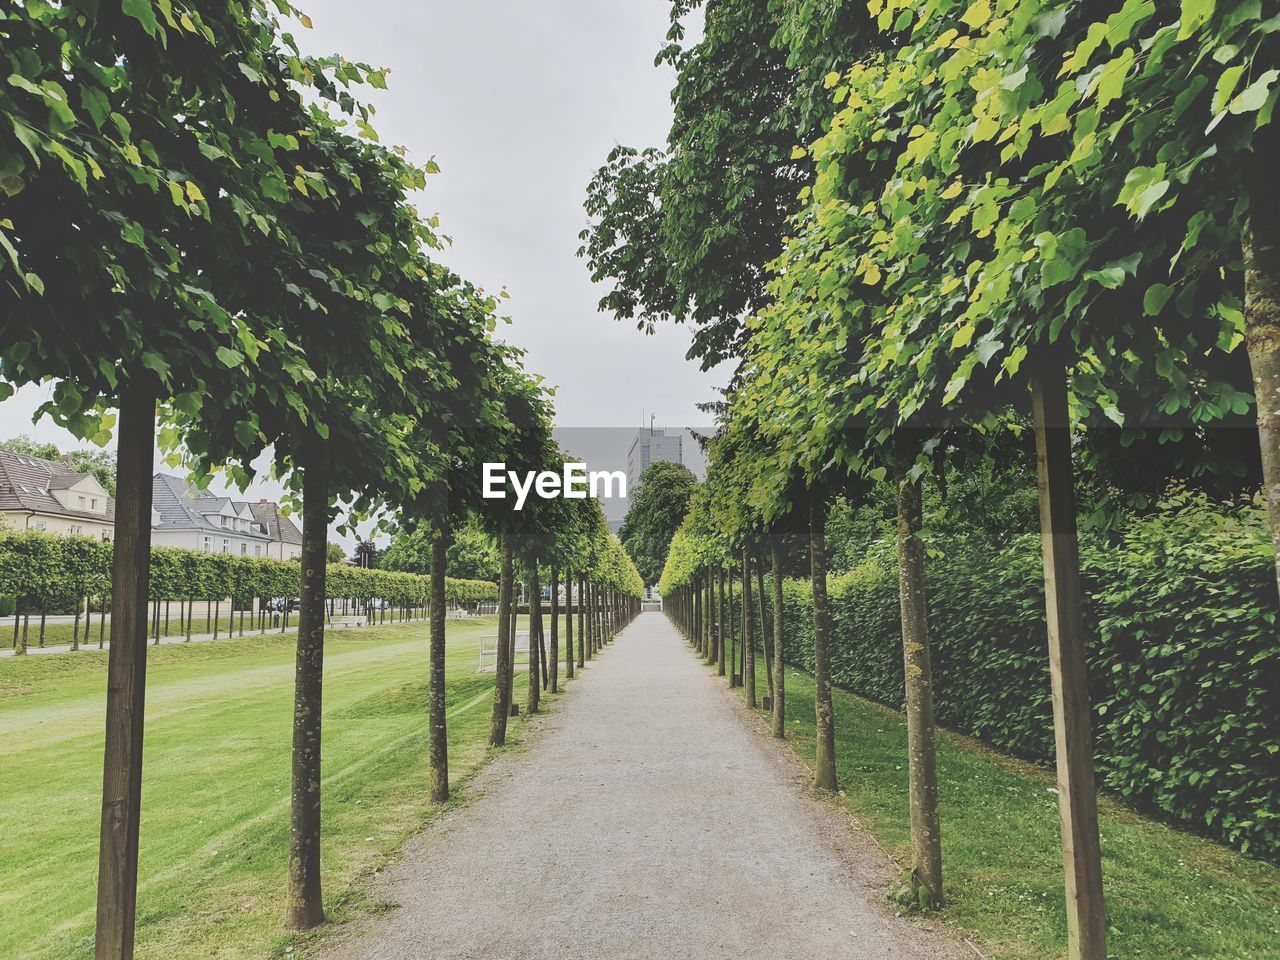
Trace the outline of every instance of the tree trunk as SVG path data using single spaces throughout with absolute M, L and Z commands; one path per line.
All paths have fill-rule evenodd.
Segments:
M 694 631 L 691 636 L 692 648 L 698 651 L 699 658 L 704 655 L 703 644 L 703 592 L 699 588 L 698 577 L 695 576 L 690 585 L 686 587 L 692 609 L 692 620 L 694 620 Z
M 755 666 L 755 657 L 751 568 L 751 553 L 749 547 L 744 546 L 742 552 L 743 590 L 742 597 L 743 619 L 743 684 L 746 689 L 747 704 L 753 709 L 757 707 L 757 696 Z
M 579 638 L 578 642 L 577 665 L 580 668 L 584 667 L 589 642 L 586 624 L 586 579 L 580 575 L 578 581 L 578 632 Z
M 825 544 L 825 499 L 813 494 L 810 504 L 810 559 L 813 600 L 815 697 L 815 785 L 820 788 L 833 791 L 837 788 L 835 757 L 835 737 L 829 650 L 830 615 L 827 594 Z
M 80 648 L 80 629 L 79 631 L 81 617 L 85 603 L 85 598 L 81 596 L 77 596 L 77 603 L 75 616 L 73 626 L 73 637 L 72 650 L 77 652 Z
M 772 698 L 774 682 L 773 677 L 773 647 L 770 637 L 770 626 L 766 610 L 766 599 L 763 556 L 754 564 L 756 575 L 756 594 L 758 617 L 760 625 L 766 674 L 766 686 L 772 702 Z
M 941 842 L 939 824 L 934 715 L 927 616 L 927 591 L 924 549 L 919 536 L 922 524 L 922 506 L 919 482 L 904 478 L 899 482 L 898 525 L 901 622 L 904 665 L 909 764 L 909 801 L 913 858 L 912 884 L 914 893 L 923 887 L 928 905 L 938 909 L 943 903 Z
M 1060 364 L 1049 362 L 1034 381 L 1033 398 L 1040 514 L 1062 843 L 1064 853 L 1069 960 L 1106 960 L 1106 934 L 1085 657 L 1085 641 L 1071 456 L 1071 437 L 1065 370 Z
M 1275 163 L 1280 144 L 1280 133 L 1272 123 L 1265 131 L 1254 132 L 1253 156 L 1246 164 L 1246 184 L 1250 208 L 1243 236 L 1243 250 L 1245 269 L 1245 338 L 1254 384 L 1262 465 L 1264 495 L 1267 504 L 1276 563 L 1277 584 L 1280 589 L 1280 196 L 1275 187 Z
M 47 610 L 42 607 L 40 618 L 40 622 L 38 636 L 38 646 L 42 649 L 45 645 L 46 626 L 47 614 Z
M 190 643 L 192 639 L 192 625 L 194 610 L 193 612 L 194 599 L 188 599 L 186 606 L 185 631 L 185 642 Z
M 595 607 L 595 585 L 588 580 L 585 584 L 584 596 L 586 601 L 585 606 L 586 628 L 585 636 L 586 658 L 589 660 L 593 659 L 596 647 Z
M 98 645 L 100 650 L 103 649 L 105 642 L 107 609 L 108 603 L 108 598 L 104 595 L 100 600 L 99 635 L 99 641 Z
M 718 675 L 722 677 L 726 676 L 726 650 L 727 642 L 726 631 L 727 623 L 725 585 L 725 575 L 723 566 L 718 566 L 717 571 L 717 582 L 718 588 L 716 649 Z
M 770 542 L 772 569 L 774 667 L 773 671 L 772 710 L 772 733 L 775 738 L 785 738 L 785 682 L 783 604 L 783 582 L 781 549 L 776 536 Z
M 131 381 L 122 389 L 119 420 L 113 550 L 111 641 L 109 654 L 95 938 L 95 960 L 132 960 L 134 943 L 144 718 L 152 490 L 151 472 L 155 437 L 155 394 L 151 388 Z
M 303 525 L 300 564 L 300 605 L 296 647 L 288 897 L 285 922 L 296 930 L 308 930 L 325 920 L 321 888 L 321 743 L 324 637 L 324 605 L 327 564 L 327 533 L 330 497 L 329 454 L 326 442 L 314 438 L 303 473 Z
M 714 666 L 716 661 L 716 640 L 717 626 L 715 600 L 715 569 L 709 566 L 704 571 L 703 581 L 704 585 L 703 594 L 703 600 L 706 624 L 706 645 L 705 660 L 708 666 Z
M 572 571 L 567 569 L 565 573 L 565 666 L 567 679 L 574 678 L 575 661 L 573 627 L 573 591 L 574 581 Z
M 446 621 L 445 601 L 448 539 L 447 520 L 441 519 L 432 547 L 429 643 L 429 729 L 430 800 L 437 803 L 445 802 L 449 796 L 448 754 L 445 675 Z
M 538 712 L 540 703 L 541 681 L 540 673 L 541 615 L 541 605 L 540 584 L 536 561 L 531 566 L 531 570 L 528 583 L 529 592 L 528 683 L 526 702 L 526 712 L 531 715 Z
M 549 687 L 551 694 L 558 693 L 559 665 L 559 572 L 556 567 L 551 567 L 550 627 L 549 652 L 548 660 L 549 678 Z
M 510 709 L 508 674 L 511 670 L 510 649 L 511 611 L 513 605 L 512 588 L 513 572 L 510 539 L 509 534 L 502 534 L 500 542 L 500 571 L 498 605 L 498 634 L 496 648 L 494 700 L 489 741 L 492 746 L 502 746 L 505 742 L 506 727 Z
M 730 687 L 737 687 L 741 681 L 738 667 L 736 627 L 734 612 L 734 576 L 731 564 L 727 571 L 728 591 L 728 608 L 726 620 L 728 624 L 729 660 L 729 681 Z

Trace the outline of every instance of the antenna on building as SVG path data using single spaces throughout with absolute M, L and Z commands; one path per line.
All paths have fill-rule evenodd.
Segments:
M 654 428 L 654 422 L 656 419 L 656 414 L 650 413 L 650 431 L 652 432 Z

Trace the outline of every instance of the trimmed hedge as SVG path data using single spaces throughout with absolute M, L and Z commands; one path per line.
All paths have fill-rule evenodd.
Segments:
M 16 598 L 24 611 L 47 609 L 58 604 L 72 604 L 85 595 L 99 596 L 110 591 L 112 544 L 92 538 L 26 532 L 0 536 L 0 592 Z M 297 597 L 301 567 L 297 561 L 282 561 L 156 546 L 151 552 L 151 600 L 215 600 L 229 597 L 246 608 L 253 598 Z M 428 596 L 429 578 L 420 575 L 330 564 L 326 579 L 328 596 L 364 600 L 379 599 L 398 604 L 421 604 Z M 450 603 L 494 600 L 498 596 L 496 583 L 448 578 L 446 582 L 446 600 Z
M 1087 539 L 1081 545 L 1090 632 L 1088 663 L 1096 761 L 1100 785 L 1187 828 L 1211 835 L 1253 855 L 1273 860 L 1280 856 L 1280 617 L 1266 515 L 1258 504 L 1224 507 L 1183 494 L 1165 501 L 1158 513 L 1130 521 L 1115 542 Z M 934 542 L 928 569 L 937 722 L 1025 758 L 1050 764 L 1053 758 L 1053 733 L 1039 536 L 1029 534 L 996 553 Z M 904 696 L 895 553 L 887 550 L 831 582 L 834 682 L 870 699 L 901 708 Z M 811 592 L 806 581 L 787 581 L 785 595 L 786 653 L 791 662 L 812 670 Z

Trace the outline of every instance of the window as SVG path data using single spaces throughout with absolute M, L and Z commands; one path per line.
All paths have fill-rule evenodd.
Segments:
M 86 498 L 83 496 L 77 496 L 77 504 L 80 509 L 84 509 L 86 501 Z
M 229 552 L 229 540 L 223 537 L 222 544 L 222 548 L 221 552 L 225 554 Z
M 34 526 L 35 530 L 46 530 L 48 525 L 43 521 L 35 521 Z
M 101 536 L 101 537 L 104 542 L 111 542 L 111 531 L 103 530 Z
M 255 557 L 261 556 L 261 545 L 255 545 L 254 549 L 254 553 Z
M 78 525 L 73 524 L 69 526 L 69 533 L 72 535 L 77 535 L 81 533 L 82 528 Z
M 242 543 L 241 545 L 240 554 L 243 555 L 247 555 L 248 544 Z
M 91 498 L 90 502 L 90 506 L 91 510 L 96 511 L 98 508 L 98 500 L 95 498 Z
M 203 539 L 203 550 L 208 553 L 211 549 L 211 542 L 210 537 L 206 536 Z

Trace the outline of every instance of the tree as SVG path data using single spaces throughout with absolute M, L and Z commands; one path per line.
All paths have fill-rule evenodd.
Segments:
M 328 564 L 338 564 L 343 562 L 346 558 L 345 553 L 340 544 L 334 543 L 329 543 L 326 547 L 326 556 Z M 394 570 L 400 568 L 390 568 Z
M 692 494 L 698 482 L 689 469 L 675 462 L 657 461 L 646 468 L 640 477 L 638 489 L 634 492 L 629 510 L 619 530 L 619 537 L 647 583 L 656 583 L 662 574 L 671 540 L 684 518 Z
M 492 537 L 473 523 L 469 523 L 454 532 L 447 548 L 447 567 L 449 577 L 497 582 L 500 572 L 500 560 L 497 547 Z M 431 570 L 431 537 L 425 529 L 418 528 L 411 531 L 403 531 L 394 536 L 389 546 L 379 555 L 377 564 L 380 569 L 395 570 L 426 574 Z

